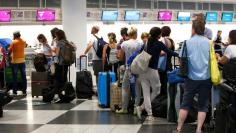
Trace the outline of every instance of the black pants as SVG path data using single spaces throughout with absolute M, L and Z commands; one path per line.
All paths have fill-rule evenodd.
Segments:
M 0 69 L 0 89 L 4 87 L 4 69 Z
M 58 65 L 57 63 L 55 70 L 55 84 L 56 90 L 57 90 L 64 86 L 64 85 L 67 81 L 68 67 L 70 66 L 64 65 Z
M 118 80 L 118 71 L 119 63 L 116 63 L 112 65 L 111 64 L 107 65 L 104 66 L 104 70 L 107 72 L 110 72 L 108 71 L 113 72 L 116 74 L 116 80 Z
M 161 88 L 160 95 L 167 95 L 167 83 L 168 81 L 167 76 L 167 72 L 166 71 L 162 72 L 164 71 L 159 71 L 160 80 L 161 84 Z

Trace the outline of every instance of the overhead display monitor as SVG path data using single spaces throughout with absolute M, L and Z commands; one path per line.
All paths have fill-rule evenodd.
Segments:
M 11 10 L 0 10 L 0 22 L 10 22 L 11 20 Z
M 221 17 L 222 22 L 232 22 L 233 20 L 234 14 L 231 12 L 232 13 L 228 12 L 223 12 L 222 15 L 222 19 Z
M 179 12 L 178 15 L 178 19 L 177 17 L 178 21 L 190 21 L 191 19 L 191 13 L 189 12 Z
M 102 21 L 116 21 L 118 18 L 118 11 L 116 10 L 108 10 L 110 11 L 107 10 L 105 11 L 103 11 L 102 14 Z
M 126 11 L 125 14 L 125 19 L 124 17 L 125 21 L 139 21 L 140 19 L 140 11 Z
M 172 19 L 172 12 L 170 11 L 159 11 L 158 14 L 158 20 L 161 21 L 171 21 Z
M 36 17 L 37 21 L 55 21 L 55 10 L 47 9 L 39 9 L 41 10 L 37 10 L 37 14 Z
M 216 12 L 207 12 L 206 15 L 206 21 L 209 22 L 217 22 L 218 20 L 218 13 Z

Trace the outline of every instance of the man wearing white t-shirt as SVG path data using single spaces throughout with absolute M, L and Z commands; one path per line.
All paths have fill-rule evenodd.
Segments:
M 85 51 L 84 54 L 85 55 L 89 52 L 92 47 L 93 59 L 92 58 L 93 62 L 93 66 L 94 74 L 96 77 L 96 82 L 98 82 L 98 73 L 103 71 L 103 69 L 102 58 L 99 58 L 96 53 L 98 41 L 98 38 L 100 38 L 99 34 L 98 36 L 99 28 L 98 26 L 93 26 L 91 32 L 91 36 L 89 41 L 88 46 Z

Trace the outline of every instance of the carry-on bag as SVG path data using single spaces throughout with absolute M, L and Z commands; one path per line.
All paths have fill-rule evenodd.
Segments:
M 99 105 L 103 108 L 109 107 L 110 105 L 110 90 L 112 83 L 114 83 L 116 81 L 116 77 L 114 72 L 99 72 L 98 79 L 98 97 Z
M 50 83 L 49 80 L 49 73 L 47 72 L 32 72 L 31 77 L 31 89 L 32 97 L 37 96 L 35 97 L 42 96 L 42 91 L 43 89 L 48 87 Z
M 80 56 L 79 63 L 79 69 L 80 71 L 76 73 L 76 94 L 78 99 L 91 99 L 94 93 L 93 90 L 93 86 L 92 75 L 90 71 L 87 71 L 87 56 L 83 55 L 85 56 Z
M 118 83 L 113 83 L 111 88 L 110 95 L 110 105 L 111 111 L 115 111 L 121 109 L 122 101 L 122 92 L 121 87 L 119 87 Z

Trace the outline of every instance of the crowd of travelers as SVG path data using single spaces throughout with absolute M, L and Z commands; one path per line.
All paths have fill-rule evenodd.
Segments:
M 93 69 L 97 85 L 99 72 L 110 71 L 115 73 L 117 79 L 121 78 L 120 69 L 123 65 L 124 71 L 122 78 L 122 105 L 120 110 L 116 110 L 116 113 L 121 114 L 125 114 L 129 113 L 130 101 L 133 98 L 134 104 L 132 113 L 142 120 L 142 114 L 145 109 L 147 116 L 146 121 L 153 121 L 157 118 L 153 116 L 152 101 L 157 97 L 161 95 L 168 95 L 168 72 L 173 70 L 178 64 L 173 64 L 173 57 L 181 58 L 183 55 L 183 46 L 179 53 L 175 49 L 176 46 L 174 41 L 171 37 L 171 28 L 167 26 L 151 28 L 149 32 L 142 33 L 141 38 L 142 42 L 138 41 L 138 29 L 134 27 L 128 28 L 125 27 L 121 29 L 120 34 L 122 39 L 118 41 L 115 33 L 111 32 L 107 34 L 108 39 L 106 44 L 103 48 L 102 54 L 99 58 L 97 54 L 98 44 L 98 38 L 103 37 L 99 34 L 100 28 L 97 26 L 93 26 L 91 32 L 91 37 L 84 53 L 77 53 L 85 56 L 90 50 L 93 51 Z M 216 38 L 213 39 L 211 30 L 205 26 L 206 24 L 203 15 L 200 13 L 192 23 L 192 31 L 191 38 L 185 41 L 188 59 L 188 75 L 184 83 L 185 88 L 181 105 L 178 117 L 178 125 L 176 129 L 176 133 L 180 133 L 189 112 L 192 107 L 194 98 L 196 94 L 198 95 L 197 120 L 197 126 L 196 133 L 201 133 L 202 129 L 207 113 L 209 110 L 209 100 L 211 96 L 211 90 L 212 86 L 209 59 L 210 61 L 210 47 L 212 42 L 214 44 L 216 56 L 218 61 L 221 65 L 228 63 L 230 59 L 236 58 L 236 30 L 230 31 L 229 36 L 228 43 L 223 43 L 221 36 L 222 31 L 218 31 Z M 37 38 L 41 46 L 41 51 L 46 57 L 49 65 L 55 65 L 55 83 L 59 86 L 67 82 L 67 76 L 69 65 L 63 63 L 63 58 L 61 55 L 68 41 L 64 31 L 60 29 L 55 28 L 51 30 L 52 40 L 50 45 L 46 37 L 41 33 Z M 8 50 L 11 54 L 11 58 L 13 82 L 13 94 L 17 96 L 17 71 L 20 70 L 23 81 L 23 95 L 24 93 L 26 96 L 27 86 L 24 48 L 28 45 L 22 38 L 20 32 L 13 32 L 14 39 Z M 138 75 L 133 74 L 129 62 L 129 58 L 137 51 L 144 51 L 151 56 L 146 72 Z M 160 67 L 160 58 L 166 58 L 164 69 Z M 132 83 L 134 78 L 135 90 L 133 93 Z M 222 50 L 224 46 L 225 50 Z

